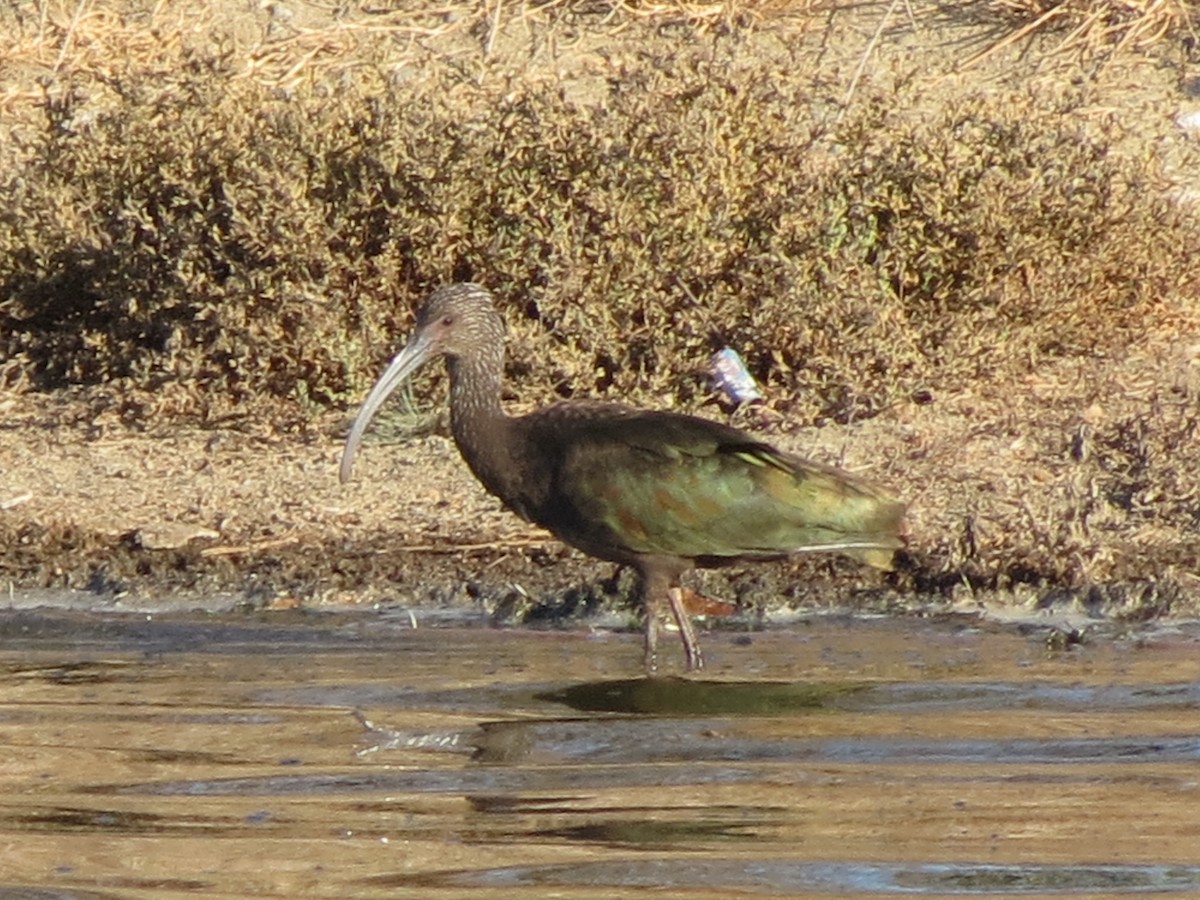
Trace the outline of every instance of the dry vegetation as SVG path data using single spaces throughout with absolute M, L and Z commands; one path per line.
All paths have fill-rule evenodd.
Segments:
M 1194 325 L 1181 300 L 1196 296 L 1197 226 L 1188 208 L 1171 200 L 1159 159 L 1140 151 L 1129 120 L 1098 102 L 1093 73 L 1116 56 L 1185 40 L 1196 23 L 1195 5 L 1180 0 L 881 4 L 858 14 L 876 35 L 944 17 L 985 23 L 957 60 L 969 73 L 1019 48 L 1064 61 L 1062 73 L 1038 82 L 983 77 L 944 103 L 944 84 L 908 66 L 875 66 L 870 43 L 833 78 L 783 39 L 761 53 L 746 50 L 761 35 L 813 33 L 837 13 L 836 4 L 499 2 L 455 9 L 356 7 L 340 19 L 314 19 L 304 3 L 227 18 L 218 5 L 21 1 L 0 14 L 10 48 L 0 61 L 0 387 L 9 392 L 74 391 L 92 412 L 109 408 L 130 428 L 265 421 L 276 431 L 302 430 L 356 401 L 407 324 L 409 304 L 432 284 L 469 277 L 495 289 L 511 325 L 510 385 L 518 405 L 585 393 L 693 408 L 712 400 L 703 361 L 721 344 L 738 346 L 789 427 L 857 423 L 887 413 L 904 422 L 943 399 L 1028 383 L 1072 363 L 1124 357 L 1147 336 Z M 1052 461 L 1054 512 L 1013 497 L 1008 518 L 976 514 L 978 484 L 934 465 L 948 486 L 924 489 L 923 533 L 896 588 L 924 592 L 1037 585 L 1043 596 L 1152 583 L 1195 566 L 1200 515 L 1195 383 L 1168 383 L 1135 402 L 1117 404 L 1087 375 L 1080 404 L 1024 408 L 1066 430 L 1037 451 Z M 513 47 L 512 29 L 529 34 L 555 65 L 530 66 Z M 1175 580 L 1139 608 L 1168 606 L 1183 590 Z M 439 396 L 436 378 L 417 388 L 423 402 Z M 1138 562 L 1128 545 L 1157 548 Z
M 993 0 L 987 6 L 994 12 L 999 23 L 1009 19 L 1015 27 L 1007 29 L 1003 37 L 967 62 L 973 63 L 1000 48 L 1011 45 L 1039 32 L 1052 31 L 1056 42 L 1049 52 L 1053 54 L 1081 51 L 1091 57 L 1108 58 L 1127 49 L 1146 50 L 1172 35 L 1192 33 L 1196 25 L 1194 4 L 1181 0 L 1048 0 Z

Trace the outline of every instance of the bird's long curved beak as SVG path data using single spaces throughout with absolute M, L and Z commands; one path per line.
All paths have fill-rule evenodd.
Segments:
M 374 415 L 393 391 L 405 381 L 435 353 L 434 343 L 420 331 L 412 336 L 405 347 L 392 361 L 387 369 L 374 385 L 362 405 L 350 431 L 343 449 L 339 473 L 340 482 L 345 484 L 349 480 L 355 455 L 366 429 Z

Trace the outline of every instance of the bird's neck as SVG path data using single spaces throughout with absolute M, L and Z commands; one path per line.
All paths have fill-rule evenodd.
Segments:
M 501 404 L 501 387 L 502 359 L 485 360 L 461 358 L 447 359 L 450 382 L 451 430 L 459 451 L 477 477 L 491 493 L 505 500 L 511 491 L 510 483 L 516 475 L 516 462 L 512 455 L 511 418 L 504 413 Z

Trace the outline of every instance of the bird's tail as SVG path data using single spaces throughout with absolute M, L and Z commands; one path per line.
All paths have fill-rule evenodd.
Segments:
M 848 555 L 874 568 L 890 572 L 894 567 L 894 558 L 897 547 L 881 548 L 880 546 L 868 549 L 849 551 Z
M 906 517 L 907 507 L 905 503 L 882 494 L 877 497 L 878 506 L 870 522 L 868 536 L 870 545 L 847 551 L 850 556 L 874 568 L 886 571 L 893 570 L 895 551 L 907 545 L 908 538 Z
M 815 538 L 810 545 L 793 548 L 793 552 L 826 550 L 843 553 L 875 568 L 892 570 L 895 551 L 907 545 L 906 504 L 872 482 L 844 471 L 792 456 L 785 456 L 779 461 L 786 467 L 788 496 L 807 524 L 807 534 Z

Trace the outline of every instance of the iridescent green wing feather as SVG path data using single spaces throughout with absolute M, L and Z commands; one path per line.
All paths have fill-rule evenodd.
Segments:
M 883 566 L 899 545 L 903 505 L 870 484 L 851 475 L 780 452 L 724 425 L 690 417 L 659 413 L 627 415 L 616 421 L 581 423 L 572 431 L 558 476 L 558 495 L 572 498 L 574 521 L 591 530 L 590 539 L 617 542 L 632 553 L 696 558 L 762 558 L 812 550 L 842 550 Z

